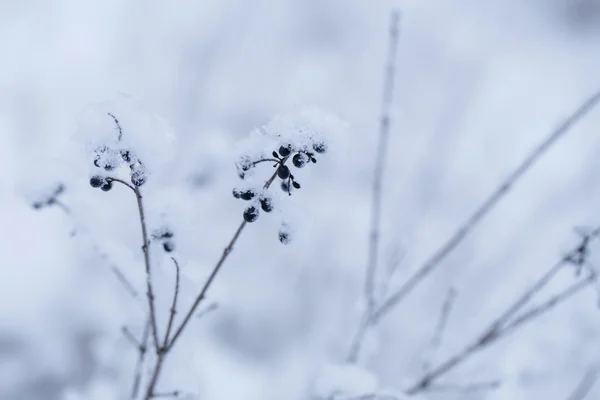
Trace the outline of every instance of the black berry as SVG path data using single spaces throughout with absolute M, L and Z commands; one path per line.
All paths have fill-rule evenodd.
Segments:
M 111 171 L 114 170 L 115 166 L 115 165 L 111 163 L 107 163 L 104 165 L 104 169 L 107 171 Z
M 281 182 L 281 188 L 284 192 L 289 193 L 291 191 L 291 187 L 289 181 L 285 180 Z
M 326 152 L 327 150 L 327 145 L 323 142 L 317 142 L 313 144 L 313 147 L 314 151 L 320 154 L 322 154 Z
M 288 167 L 284 165 L 280 165 L 277 170 L 277 172 L 278 176 L 282 179 L 286 179 L 289 178 L 290 174 L 290 171 Z
M 286 157 L 290 155 L 291 151 L 291 146 L 289 145 L 285 146 L 280 146 L 279 150 L 279 154 L 283 157 Z
M 32 205 L 33 208 L 37 210 L 41 209 L 42 208 L 44 204 L 40 202 L 34 202 Z
M 251 206 L 244 211 L 243 216 L 244 220 L 247 222 L 251 223 L 257 220 L 258 216 L 259 216 L 259 212 L 257 208 L 253 206 Z
M 293 180 L 292 184 L 294 188 L 299 189 L 301 188 L 300 184 L 298 182 L 294 181 Z
M 131 176 L 131 181 L 135 186 L 139 187 L 146 183 L 147 179 L 146 173 L 142 170 L 137 169 L 132 171 Z
M 110 181 L 106 181 L 101 187 L 102 190 L 106 192 L 112 189 L 112 182 Z
M 294 156 L 292 160 L 292 161 L 295 167 L 300 168 L 302 168 L 306 165 L 308 157 L 304 154 L 303 153 L 299 153 L 295 155 Z
M 260 199 L 260 202 L 262 210 L 266 212 L 270 212 L 273 210 L 273 206 L 272 201 L 270 198 L 264 198 L 264 197 Z
M 282 244 L 286 245 L 290 243 L 290 237 L 289 233 L 283 230 L 280 230 L 279 233 L 279 240 Z
M 93 163 L 96 167 L 100 168 L 100 164 L 99 163 L 100 157 L 96 157 L 93 162 Z
M 241 197 L 241 192 L 237 189 L 234 188 L 232 192 L 233 196 L 238 199 Z
M 95 188 L 97 188 L 101 186 L 105 183 L 105 179 L 101 176 L 95 175 L 90 180 L 90 185 Z
M 123 160 L 124 161 L 128 163 L 130 163 L 132 159 L 131 157 L 131 153 L 127 150 L 121 150 L 121 152 L 120 153 Z
M 254 198 L 256 194 L 255 192 L 251 190 L 248 190 L 240 193 L 240 198 L 242 198 L 244 200 L 250 200 Z
M 174 245 L 172 241 L 171 241 L 168 240 L 163 243 L 163 249 L 166 250 L 164 251 L 169 253 L 172 252 L 174 249 Z

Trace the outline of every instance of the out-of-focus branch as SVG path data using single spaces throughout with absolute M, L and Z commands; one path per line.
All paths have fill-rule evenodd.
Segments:
M 448 240 L 393 294 L 376 310 L 373 316 L 373 322 L 376 322 L 387 314 L 426 277 L 438 267 L 445 259 L 464 239 L 479 222 L 492 211 L 495 206 L 507 195 L 514 186 L 542 157 L 553 146 L 572 129 L 574 125 L 590 112 L 600 101 L 600 90 L 590 97 L 582 104 L 551 133 L 529 153 L 521 163 L 497 188 Z
M 573 391 L 566 400 L 584 400 L 588 395 L 591 390 L 598 379 L 599 373 L 600 372 L 598 367 L 596 367 L 591 369 L 586 373 L 578 384 Z
M 500 339 L 509 335 L 525 323 L 531 321 L 547 312 L 556 306 L 564 302 L 585 287 L 589 286 L 595 280 L 595 275 L 591 274 L 586 278 L 576 283 L 566 290 L 554 296 L 546 302 L 526 312 L 519 317 L 512 319 L 534 296 L 540 292 L 561 269 L 568 265 L 572 264 L 572 260 L 582 251 L 582 246 L 578 245 L 575 249 L 570 252 L 554 265 L 503 313 L 491 323 L 489 327 L 475 340 L 461 351 L 457 353 L 426 373 L 413 385 L 405 393 L 413 394 L 430 389 L 436 380 L 464 362 L 474 354 L 486 348 Z M 581 241 L 587 246 L 592 238 L 596 237 L 600 231 L 596 229 Z
M 448 292 L 440 313 L 439 319 L 435 329 L 434 334 L 430 342 L 429 353 L 423 364 L 423 370 L 426 372 L 430 370 L 433 359 L 442 342 L 443 336 L 456 295 L 456 290 L 452 287 Z
M 390 113 L 393 97 L 396 67 L 396 63 L 399 35 L 399 31 L 400 11 L 394 11 L 391 15 L 389 40 L 388 45 L 388 55 L 384 80 L 382 106 L 379 127 L 379 140 L 377 150 L 372 191 L 371 214 L 371 223 L 368 256 L 368 260 L 365 284 L 365 297 L 367 301 L 367 306 L 370 313 L 375 309 L 377 299 L 375 297 L 375 280 L 377 272 L 380 235 L 380 227 L 382 196 L 382 183 L 384 175 L 390 128 Z

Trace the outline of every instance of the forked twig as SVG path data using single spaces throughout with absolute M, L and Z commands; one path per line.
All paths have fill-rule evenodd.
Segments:
M 132 185 L 127 182 L 117 178 L 110 177 L 106 180 L 118 182 L 128 187 L 134 192 L 137 202 L 140 223 L 141 227 L 143 243 L 142 248 L 144 259 L 146 275 L 147 297 L 148 298 L 149 310 L 151 325 L 151 331 L 156 351 L 158 354 L 161 350 L 156 319 L 156 314 L 154 301 L 154 297 L 150 259 L 149 241 L 148 236 L 142 197 L 139 188 Z
M 441 263 L 462 241 L 472 229 L 476 225 L 507 195 L 514 186 L 548 150 L 570 131 L 573 126 L 593 109 L 600 100 L 600 91 L 594 94 L 582 104 L 547 137 L 533 149 L 533 150 L 509 176 L 499 186 L 448 240 L 444 245 L 440 248 L 392 295 L 377 309 L 373 316 L 373 322 L 375 323 L 388 313 L 427 276 L 438 267 Z
M 500 339 L 509 335 L 525 323 L 529 322 L 542 315 L 557 305 L 562 303 L 585 287 L 589 286 L 595 280 L 595 275 L 591 274 L 585 279 L 573 285 L 566 290 L 554 296 L 550 300 L 511 320 L 532 298 L 544 288 L 560 269 L 570 264 L 574 254 L 582 248 L 578 246 L 553 266 L 521 296 L 485 330 L 483 334 L 466 347 L 437 366 L 429 371 L 405 392 L 410 395 L 429 389 L 435 380 L 461 364 L 474 354 L 486 348 Z M 598 236 L 598 228 L 593 233 L 593 237 Z M 584 239 L 588 244 L 590 236 Z

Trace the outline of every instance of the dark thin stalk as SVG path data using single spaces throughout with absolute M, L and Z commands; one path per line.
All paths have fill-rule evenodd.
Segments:
M 175 287 L 173 301 L 172 306 L 170 312 L 170 317 L 168 323 L 166 332 L 163 343 L 163 349 L 167 348 L 174 319 L 176 312 L 177 302 L 179 291 L 180 274 L 180 270 L 179 265 L 176 259 L 172 257 L 174 263 L 176 268 L 176 274 Z

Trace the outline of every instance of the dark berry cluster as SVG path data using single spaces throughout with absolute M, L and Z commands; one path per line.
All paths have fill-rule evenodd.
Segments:
M 290 159 L 295 168 L 304 168 L 309 162 L 317 163 L 316 155 L 325 153 L 327 150 L 327 146 L 324 142 L 314 141 L 311 146 L 287 144 L 281 145 L 278 150 L 271 153 L 272 158 L 266 158 L 254 159 L 247 155 L 240 157 L 236 164 L 238 170 L 238 174 L 241 179 L 245 179 L 249 171 L 257 165 L 264 162 L 272 162 L 276 171 L 272 178 L 265 184 L 265 189 L 269 187 L 275 178 L 279 178 L 281 181 L 280 185 L 282 190 L 291 195 L 292 189 L 300 189 L 301 185 L 295 178 L 286 162 Z M 251 223 L 257 220 L 261 210 L 267 213 L 273 211 L 273 200 L 262 192 L 254 189 L 236 189 L 232 190 L 235 198 L 253 202 L 244 210 L 243 217 L 245 221 Z M 287 244 L 290 240 L 290 234 L 285 223 L 279 231 L 279 239 L 281 243 Z
M 39 210 L 46 206 L 50 206 L 56 204 L 58 200 L 58 196 L 62 194 L 65 190 L 64 184 L 60 183 L 51 191 L 53 192 L 47 195 L 42 198 L 37 200 L 32 203 L 32 207 L 37 210 Z
M 93 164 L 97 167 L 109 172 L 114 170 L 124 163 L 128 165 L 130 170 L 130 178 L 131 182 L 134 186 L 139 187 L 146 183 L 148 174 L 146 168 L 140 159 L 129 149 L 114 149 L 107 146 L 102 146 L 96 149 Z M 118 131 L 118 142 L 121 141 L 123 133 L 118 119 L 112 114 L 107 113 L 114 121 Z M 105 185 L 95 186 L 90 180 L 90 184 L 94 187 L 101 187 L 105 190 L 110 190 L 110 185 L 105 189 Z M 98 183 L 97 179 L 94 183 Z
M 257 220 L 259 215 L 259 207 L 265 212 L 270 213 L 273 209 L 273 199 L 264 194 L 259 194 L 253 189 L 246 189 L 242 190 L 238 189 L 233 189 L 233 196 L 236 198 L 248 201 L 253 201 L 251 205 L 244 210 L 243 217 L 246 222 L 253 222 Z
M 130 170 L 130 177 L 131 183 L 137 187 L 139 187 L 146 183 L 147 179 L 147 171 L 144 165 L 139 158 L 137 158 L 133 152 L 129 150 L 123 149 L 118 150 L 112 149 L 106 146 L 102 146 L 95 151 L 95 156 L 93 163 L 97 168 L 101 168 L 108 172 L 112 171 L 124 163 L 128 165 Z
M 157 230 L 152 234 L 152 238 L 157 241 L 161 242 L 163 247 L 164 251 L 168 253 L 172 252 L 175 248 L 173 240 L 174 235 L 172 231 L 168 229 L 164 228 L 163 229 Z
M 112 189 L 113 184 L 111 180 L 108 178 L 99 175 L 95 175 L 91 177 L 90 181 L 90 185 L 95 188 L 100 188 L 104 191 L 106 192 Z

